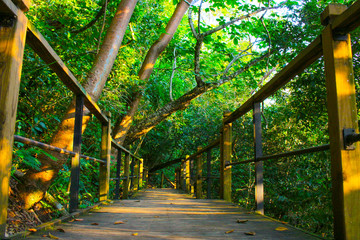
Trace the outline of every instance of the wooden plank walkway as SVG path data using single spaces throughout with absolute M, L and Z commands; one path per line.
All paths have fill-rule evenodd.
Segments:
M 93 210 L 80 218 L 84 221 L 77 221 L 56 226 L 55 229 L 60 228 L 66 232 L 51 231 L 39 232 L 27 238 L 32 239 L 45 239 L 42 235 L 50 233 L 60 239 L 135 239 L 281 239 L 292 240 L 305 239 L 309 240 L 317 238 L 303 232 L 284 225 L 280 223 L 256 214 L 251 214 L 244 210 L 222 200 L 201 200 L 195 199 L 186 194 L 183 194 L 176 190 L 168 189 L 150 189 L 138 193 L 135 199 L 128 200 L 114 201 L 114 204 L 103 206 L 99 209 Z M 276 227 L 287 227 L 288 231 L 276 231 Z M 255 232 L 256 236 L 247 236 L 244 232 Z M 246 223 L 236 223 L 237 219 L 248 220 Z M 123 221 L 125 224 L 113 224 L 118 221 Z M 235 230 L 231 233 L 224 233 L 231 230 Z M 90 225 L 94 223 L 99 225 Z

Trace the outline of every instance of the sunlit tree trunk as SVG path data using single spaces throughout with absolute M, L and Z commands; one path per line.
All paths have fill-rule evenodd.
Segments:
M 118 7 L 115 15 L 108 30 L 98 55 L 95 60 L 93 67 L 88 75 L 85 87 L 86 90 L 91 96 L 94 101 L 98 100 L 100 96 L 113 65 L 122 42 L 126 30 L 136 4 L 138 0 L 122 0 Z M 55 161 L 43 155 L 38 158 L 42 162 L 41 171 L 36 171 L 30 168 L 23 179 L 23 183 L 20 187 L 20 197 L 24 200 L 26 209 L 30 208 L 33 204 L 41 200 L 47 190 L 66 160 L 62 155 L 51 153 L 59 160 Z M 75 118 L 75 100 L 73 100 L 69 106 L 50 144 L 57 147 L 72 150 L 73 144 L 73 133 Z M 89 111 L 85 108 L 83 122 L 83 132 L 90 120 Z
M 193 1 L 180 1 L 177 6 L 173 14 L 166 27 L 165 32 L 167 33 L 162 33 L 159 39 L 152 45 L 147 54 L 143 62 L 138 74 L 140 80 L 148 80 L 153 70 L 155 63 L 159 56 L 166 48 L 173 37 L 182 19 L 189 7 L 189 3 Z M 123 144 L 127 134 L 130 128 L 135 114 L 139 106 L 142 96 L 139 91 L 135 96 L 132 101 L 129 105 L 130 107 L 126 114 L 119 123 L 114 129 L 113 134 L 114 139 L 120 144 Z

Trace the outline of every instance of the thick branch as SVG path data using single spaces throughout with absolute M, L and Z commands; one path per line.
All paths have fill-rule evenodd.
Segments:
M 198 86 L 201 87 L 204 83 L 201 77 L 200 72 L 200 58 L 201 50 L 203 42 L 203 38 L 201 34 L 197 40 L 195 48 L 194 61 L 194 65 L 195 79 Z

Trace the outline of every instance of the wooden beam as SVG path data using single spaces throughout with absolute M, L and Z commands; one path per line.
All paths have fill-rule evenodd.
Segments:
M 0 27 L 0 83 L 0 187 L 0 237 L 1 239 L 5 237 L 9 188 L 10 174 L 12 161 L 14 136 L 19 89 L 25 44 L 27 20 L 24 14 L 20 13 L 16 19 L 14 16 L 2 16 L 2 19 Z M 0 13 L 4 13 L 4 9 L 0 7 Z
M 347 9 L 341 14 L 335 18 L 331 26 L 334 32 L 339 33 L 344 33 L 342 34 L 348 33 L 356 29 L 360 24 L 360 1 L 357 1 Z
M 15 5 L 19 7 L 22 11 L 26 12 L 29 11 L 31 3 L 30 0 L 12 0 Z
M 111 122 L 110 120 L 111 116 L 111 112 L 107 113 L 108 122 L 106 124 L 102 124 L 101 150 L 101 154 L 100 158 L 106 162 L 107 163 L 100 163 L 99 170 L 99 195 L 100 195 L 99 199 L 100 201 L 104 201 L 108 199 L 109 197 L 109 186 L 110 174 L 110 170 L 111 142 Z
M 128 152 L 125 152 L 124 169 L 124 176 L 125 178 L 123 182 L 123 194 L 122 198 L 124 199 L 128 199 L 129 191 L 129 187 L 130 181 L 129 177 L 130 173 L 130 156 Z
M 360 233 L 360 207 L 359 203 L 360 195 L 360 143 L 354 143 L 355 150 L 347 150 L 344 146 L 343 130 L 350 128 L 358 132 L 358 126 L 356 100 L 350 34 L 342 35 L 335 35 L 330 24 L 323 30 L 323 41 L 325 68 L 329 122 L 329 132 L 330 142 L 333 200 L 334 222 L 334 235 L 335 239 L 359 239 Z
M 84 99 L 82 95 L 76 95 L 75 122 L 74 131 L 73 150 L 76 155 L 72 158 L 71 162 L 70 189 L 70 195 L 69 212 L 72 213 L 77 211 L 79 202 L 78 198 L 79 194 L 80 172 L 80 157 L 81 153 L 82 131 L 82 125 L 83 115 L 84 103 Z
M 231 123 L 251 110 L 252 110 L 254 102 L 261 102 L 273 94 L 287 83 L 294 77 L 302 72 L 306 68 L 309 66 L 320 57 L 322 56 L 322 46 L 321 37 L 319 36 L 307 47 L 302 51 L 286 66 L 258 91 L 236 110 L 229 115 L 225 120 L 224 123 Z
M 198 155 L 196 158 L 196 197 L 197 199 L 201 199 L 202 197 L 202 174 L 203 162 L 202 155 Z M 202 149 L 199 146 L 198 151 Z
M 254 137 L 254 144 L 255 166 L 255 192 L 256 212 L 257 212 L 263 215 L 264 213 L 264 196 L 263 175 L 263 162 L 258 160 L 259 157 L 262 157 L 263 154 L 262 149 L 262 137 L 261 114 L 261 108 L 260 103 L 254 103 L 253 112 Z
M 120 177 L 122 161 L 121 154 L 122 156 L 122 152 L 119 148 L 117 154 L 116 171 L 116 178 L 115 195 L 115 199 L 120 199 Z
M 180 163 L 185 159 L 183 158 L 178 158 L 164 163 L 162 163 L 151 168 L 150 171 L 150 172 L 154 172 L 170 166 L 175 164 Z
M 138 184 L 138 188 L 139 190 L 143 188 L 143 175 L 144 171 L 143 162 L 145 161 L 139 161 L 139 177 L 138 181 L 139 180 Z
M 161 179 L 160 188 L 163 188 L 164 180 L 164 174 L 165 173 L 161 172 Z
M 112 147 L 116 148 L 117 149 L 122 150 L 122 151 L 127 153 L 131 156 L 141 161 L 143 161 L 143 159 L 138 156 L 135 155 L 129 151 L 129 150 L 115 142 L 115 141 L 113 138 L 111 141 Z
M 207 199 L 211 199 L 211 189 L 212 185 L 211 170 L 211 157 L 212 159 L 211 155 L 212 149 L 208 149 L 207 152 Z
M 26 42 L 39 56 L 57 75 L 62 82 L 73 92 L 77 95 L 82 94 L 85 100 L 85 105 L 89 110 L 93 114 L 104 124 L 108 121 L 107 117 L 102 113 L 98 105 L 94 102 L 89 94 L 85 90 L 77 80 L 70 70 L 66 66 L 65 64 L 52 48 L 49 44 L 37 29 L 30 23 L 28 23 L 28 30 L 27 35 Z
M 140 171 L 139 165 L 139 161 L 136 160 L 138 159 L 133 159 L 133 164 L 134 168 L 133 171 L 133 175 L 137 176 L 135 178 L 134 176 L 133 183 L 133 191 L 137 191 L 139 190 L 138 186 L 139 188 L 139 169 Z
M 232 191 L 231 189 L 232 185 L 231 181 L 232 175 L 232 166 L 226 164 L 231 163 L 232 151 L 232 123 L 226 123 L 224 122 L 221 136 L 220 145 L 220 198 L 230 202 L 232 201 L 232 196 L 231 198 Z M 224 120 L 231 114 L 229 113 L 224 113 Z

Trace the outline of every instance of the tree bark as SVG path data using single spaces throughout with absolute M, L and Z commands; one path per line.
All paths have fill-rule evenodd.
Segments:
M 189 4 L 184 1 L 180 1 L 177 6 L 174 12 L 165 29 L 166 33 L 162 33 L 159 39 L 152 45 L 147 54 L 143 62 L 138 74 L 140 80 L 148 80 L 152 72 L 157 59 L 159 56 L 166 48 L 173 37 L 182 19 L 189 7 Z M 115 126 L 113 132 L 113 136 L 116 141 L 122 146 L 130 128 L 135 114 L 139 106 L 142 96 L 141 92 L 137 92 L 134 97 L 129 109 L 126 114 L 122 119 L 119 125 Z M 186 2 L 192 3 L 191 0 Z
M 96 58 L 93 66 L 87 77 L 87 81 L 85 85 L 85 89 L 95 102 L 98 101 L 105 84 L 113 65 L 120 47 L 127 27 L 136 4 L 138 0 L 122 0 L 118 7 L 115 15 L 108 30 L 99 53 Z M 41 200 L 52 182 L 56 177 L 66 160 L 62 155 L 51 153 L 59 160 L 55 161 L 43 155 L 38 158 L 42 162 L 41 171 L 36 171 L 30 168 L 23 179 L 23 183 L 20 190 L 20 197 L 24 200 L 26 209 L 30 208 L 33 204 Z M 75 102 L 74 98 L 54 135 L 50 144 L 57 147 L 72 150 L 73 144 L 73 133 L 75 118 Z M 90 119 L 90 114 L 88 110 L 84 109 L 83 125 L 82 130 L 84 131 Z

